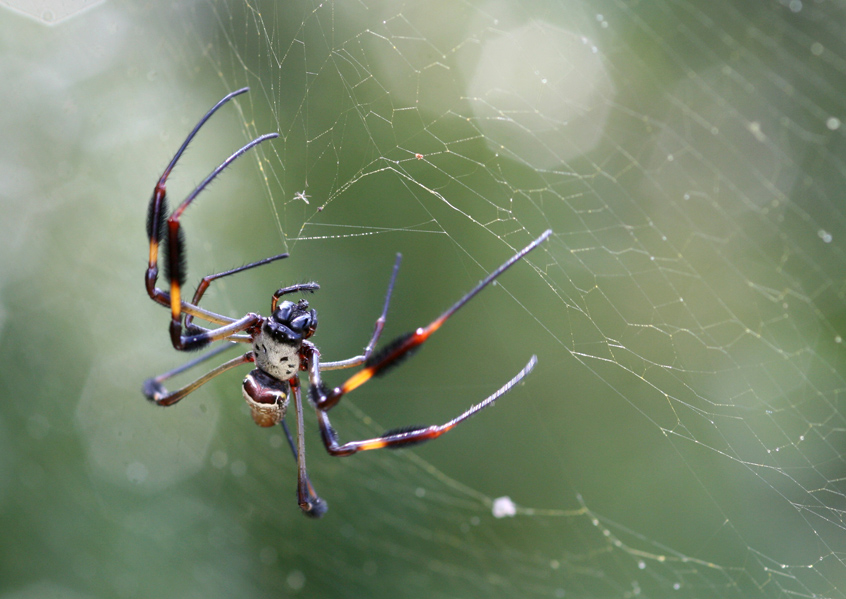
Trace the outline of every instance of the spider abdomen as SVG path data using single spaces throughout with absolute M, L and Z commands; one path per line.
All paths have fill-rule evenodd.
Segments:
M 287 411 L 289 386 L 287 382 L 279 380 L 258 368 L 252 371 L 246 376 L 242 388 L 243 396 L 250 408 L 252 416 L 257 425 L 264 427 L 274 426 L 283 420 Z

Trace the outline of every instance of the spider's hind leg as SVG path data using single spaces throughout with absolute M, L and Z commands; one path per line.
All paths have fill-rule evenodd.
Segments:
M 318 421 L 322 439 L 329 453 L 334 456 L 347 456 L 362 451 L 385 448 L 397 448 L 406 447 L 424 442 L 438 437 L 447 432 L 463 421 L 485 408 L 491 405 L 500 397 L 510 390 L 532 371 L 537 362 L 536 356 L 532 356 L 530 360 L 522 370 L 504 385 L 491 395 L 482 401 L 474 405 L 457 417 L 441 425 L 404 427 L 390 430 L 378 437 L 360 441 L 352 441 L 341 444 L 338 439 L 337 433 L 331 425 L 327 411 L 317 410 Z
M 147 379 L 142 386 L 142 391 L 146 398 L 156 404 L 165 407 L 173 405 L 192 392 L 215 377 L 232 368 L 247 363 L 254 362 L 254 357 L 252 351 L 246 353 L 221 364 L 187 385 L 170 393 L 164 386 L 165 381 L 216 356 L 233 346 L 228 343 L 212 350 L 203 355 L 161 375 Z

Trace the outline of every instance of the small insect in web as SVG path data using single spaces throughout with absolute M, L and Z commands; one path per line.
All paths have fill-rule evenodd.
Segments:
M 378 351 L 374 351 L 383 329 L 401 258 L 397 255 L 389 282 L 383 307 L 370 340 L 362 354 L 341 361 L 321 362 L 318 348 L 309 340 L 317 330 L 317 313 L 304 298 L 280 301 L 282 297 L 315 292 L 320 286 L 312 281 L 278 289 L 272 294 L 269 318 L 251 312 L 237 319 L 215 313 L 198 305 L 212 281 L 288 257 L 282 254 L 202 278 L 190 302 L 181 299 L 186 277 L 186 257 L 180 219 L 186 209 L 217 175 L 236 159 L 255 146 L 278 135 L 273 133 L 260 136 L 239 149 L 212 171 L 168 216 L 166 181 L 176 163 L 198 131 L 217 110 L 234 97 L 249 90 L 244 88 L 229 94 L 208 111 L 190 133 L 166 168 L 155 187 L 148 209 L 149 260 L 145 281 L 148 295 L 157 303 L 171 309 L 169 332 L 174 349 L 185 351 L 199 350 L 218 340 L 227 343 L 175 369 L 144 381 L 143 394 L 159 406 L 172 406 L 219 374 L 240 365 L 252 363 L 256 367 L 244 378 L 242 393 L 257 424 L 264 427 L 282 425 L 298 467 L 297 498 L 303 513 L 318 518 L 326 512 L 327 504 L 316 493 L 306 472 L 302 398 L 299 372 L 308 372 L 308 400 L 315 410 L 323 444 L 332 456 L 347 456 L 363 450 L 404 447 L 436 438 L 492 403 L 512 388 L 534 368 L 537 359 L 533 355 L 524 368 L 491 395 L 444 424 L 424 427 L 407 427 L 388 431 L 375 439 L 341 442 L 329 419 L 328 413 L 344 396 L 376 376 L 382 375 L 419 347 L 458 310 L 499 276 L 550 236 L 548 230 L 493 271 L 476 286 L 429 324 L 399 337 Z M 186 386 L 171 392 L 164 387 L 165 381 L 216 356 L 237 343 L 249 344 L 250 350 L 213 368 Z M 362 367 L 341 385 L 333 388 L 323 382 L 324 371 Z M 164 242 L 164 265 L 169 291 L 157 288 L 159 247 Z M 298 429 L 295 442 L 284 420 L 292 397 Z M 205 327 L 194 323 L 195 317 L 217 327 Z

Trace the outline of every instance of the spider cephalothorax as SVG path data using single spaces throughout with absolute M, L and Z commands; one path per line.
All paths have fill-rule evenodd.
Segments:
M 423 344 L 447 319 L 499 276 L 550 236 L 552 231 L 545 232 L 495 270 L 432 322 L 400 337 L 374 353 L 383 328 L 400 261 L 397 255 L 384 304 L 373 334 L 362 354 L 345 360 L 321 363 L 319 350 L 308 340 L 316 331 L 317 315 L 305 299 L 278 302 L 282 296 L 298 293 L 312 293 L 320 288 L 316 283 L 305 283 L 279 289 L 272 296 L 270 318 L 251 313 L 236 319 L 198 307 L 200 300 L 212 281 L 287 257 L 282 254 L 227 271 L 207 276 L 202 279 L 190 303 L 182 300 L 181 290 L 186 274 L 184 244 L 179 220 L 184 211 L 218 174 L 240 155 L 278 134 L 263 135 L 242 147 L 220 165 L 167 217 L 166 181 L 175 164 L 197 132 L 216 110 L 234 97 L 249 90 L 245 88 L 228 94 L 206 114 L 194 128 L 160 177 L 149 205 L 147 227 L 150 249 L 145 285 L 150 298 L 171 310 L 170 333 L 173 346 L 182 351 L 197 350 L 217 341 L 229 342 L 180 367 L 145 381 L 143 391 L 148 399 L 161 406 L 171 406 L 222 372 L 243 364 L 254 363 L 256 367 L 245 378 L 242 389 L 255 423 L 266 427 L 281 424 L 298 465 L 298 502 L 305 514 L 315 517 L 323 516 L 328 506 L 316 493 L 306 473 L 303 413 L 299 375 L 300 371 L 308 371 L 308 397 L 316 412 L 322 440 L 330 455 L 343 456 L 365 450 L 408 446 L 438 437 L 493 402 L 507 392 L 532 370 L 536 362 L 534 355 L 525 367 L 495 392 L 447 423 L 425 427 L 406 427 L 392 430 L 372 439 L 342 443 L 329 420 L 328 412 L 342 397 L 393 366 Z M 251 344 L 249 351 L 218 366 L 189 384 L 173 392 L 166 391 L 164 381 L 219 354 L 238 343 Z M 339 387 L 329 387 L 322 380 L 323 371 L 362 367 Z M 166 274 L 169 284 L 168 292 L 157 288 L 159 244 L 167 242 Z M 284 421 L 290 399 L 294 400 L 297 423 L 296 445 Z M 217 327 L 206 328 L 193 323 L 196 317 Z
M 282 302 L 264 326 L 265 331 L 280 342 L 299 342 L 313 335 L 317 325 L 317 315 L 314 309 L 309 310 L 309 303 L 304 299 L 300 299 L 297 303 L 286 301 Z
M 300 370 L 302 358 L 301 354 L 302 342 L 313 334 L 317 325 L 317 316 L 315 310 L 309 310 L 307 300 L 301 300 L 296 303 L 288 301 L 283 302 L 270 318 L 264 319 L 258 332 L 254 337 L 252 342 L 256 365 L 266 373 L 280 380 L 288 380 Z

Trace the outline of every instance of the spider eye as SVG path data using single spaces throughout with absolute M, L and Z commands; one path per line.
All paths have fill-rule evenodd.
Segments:
M 310 328 L 312 323 L 312 318 L 311 314 L 307 313 L 299 316 L 293 319 L 290 324 L 290 328 L 296 331 L 301 332 L 305 330 Z
M 293 312 L 296 305 L 289 301 L 286 301 L 281 303 L 274 315 L 275 319 L 280 322 L 286 322 L 290 321 Z

